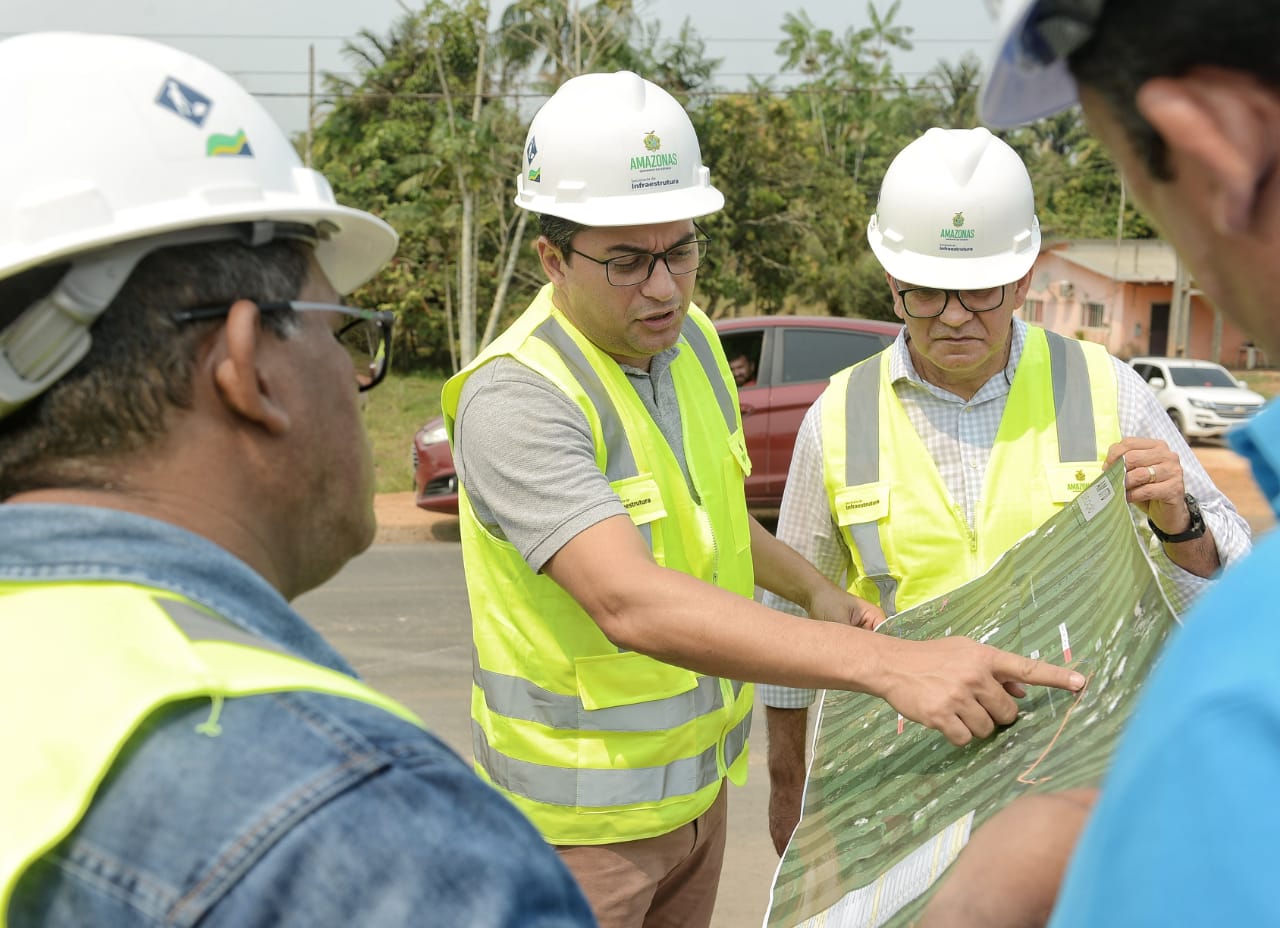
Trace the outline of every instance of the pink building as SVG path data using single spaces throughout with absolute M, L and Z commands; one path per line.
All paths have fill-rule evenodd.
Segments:
M 1027 321 L 1059 333 L 1104 344 L 1111 353 L 1125 360 L 1140 355 L 1183 355 L 1239 368 L 1266 364 L 1266 360 L 1232 322 L 1221 315 L 1190 282 L 1186 286 L 1189 309 L 1184 351 L 1179 350 L 1176 330 L 1177 310 L 1178 261 L 1172 246 L 1162 240 L 1062 240 L 1045 244 L 1033 268 L 1031 285 L 1022 313 Z

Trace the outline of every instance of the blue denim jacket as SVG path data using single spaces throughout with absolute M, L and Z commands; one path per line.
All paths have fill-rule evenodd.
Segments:
M 293 692 L 231 700 L 222 707 L 217 738 L 195 731 L 211 712 L 208 700 L 180 703 L 155 714 L 131 740 L 75 832 L 27 873 L 18 884 L 8 915 L 11 928 L 157 925 L 248 926 L 594 926 L 585 899 L 558 858 L 516 809 L 481 782 L 449 748 L 433 736 L 371 705 L 323 694 Z M 114 579 L 173 591 L 204 604 L 236 624 L 313 662 L 354 675 L 347 663 L 255 571 L 209 541 L 164 523 L 121 512 L 85 506 L 0 505 L 0 580 L 44 581 Z M 7 745 L 7 763 L 21 762 L 22 746 Z M 22 706 L 22 694 L 9 693 L 2 705 Z

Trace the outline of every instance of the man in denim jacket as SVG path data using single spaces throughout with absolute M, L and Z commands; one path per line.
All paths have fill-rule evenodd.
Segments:
M 369 214 L 337 205 L 323 178 L 305 168 L 265 111 L 224 74 L 184 54 L 146 41 L 107 36 L 38 33 L 0 42 L 0 103 L 0 120 L 20 143 L 0 150 L 0 500 L 0 744 L 0 926 L 319 925 L 577 926 L 594 924 L 579 888 L 530 825 L 402 707 L 359 683 L 348 665 L 287 603 L 329 578 L 373 540 L 373 468 L 357 396 L 384 375 L 392 316 L 341 306 L 340 297 L 374 274 L 395 250 L 395 232 Z

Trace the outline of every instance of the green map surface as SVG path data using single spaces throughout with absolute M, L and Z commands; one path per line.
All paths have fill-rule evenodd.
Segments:
M 1004 555 L 988 572 L 950 593 L 892 617 L 879 631 L 911 640 L 961 634 L 1012 652 L 1072 666 L 1089 679 L 1082 695 L 1030 686 L 1017 721 L 991 738 L 956 749 L 941 734 L 900 717 L 887 702 L 862 694 L 828 690 L 821 707 L 801 820 L 777 871 L 766 926 L 907 926 L 922 908 L 933 885 L 975 829 L 1018 795 L 1099 784 L 1117 737 L 1175 617 L 1130 516 L 1123 492 L 1124 463 L 1119 461 L 1070 504 Z

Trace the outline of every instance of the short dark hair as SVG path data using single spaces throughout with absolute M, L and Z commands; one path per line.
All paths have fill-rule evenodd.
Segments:
M 587 226 L 553 215 L 539 213 L 538 218 L 540 234 L 559 250 L 567 263 L 572 252 L 572 240 L 577 233 L 584 230 Z
M 1196 67 L 1211 66 L 1251 74 L 1264 83 L 1280 87 L 1280 12 L 1271 0 L 1110 0 L 1104 3 L 1093 30 L 1093 37 L 1069 57 L 1069 66 L 1078 84 L 1100 95 L 1127 136 L 1130 145 L 1156 179 L 1172 180 L 1166 145 L 1154 128 L 1137 112 L 1136 95 L 1140 87 L 1151 78 L 1183 75 Z
M 180 325 L 171 320 L 172 313 L 183 308 L 229 303 L 242 298 L 269 301 L 294 299 L 306 283 L 310 246 L 298 240 L 279 240 L 257 247 L 230 242 L 169 247 L 152 252 L 138 264 L 114 300 L 93 325 L 91 348 L 69 374 L 40 396 L 0 422 L 0 501 L 20 492 L 43 488 L 101 486 L 121 456 L 139 451 L 165 433 L 171 408 L 190 408 L 193 395 L 193 370 L 201 339 L 222 320 Z M 296 325 L 293 313 L 264 314 L 262 324 L 282 338 Z

